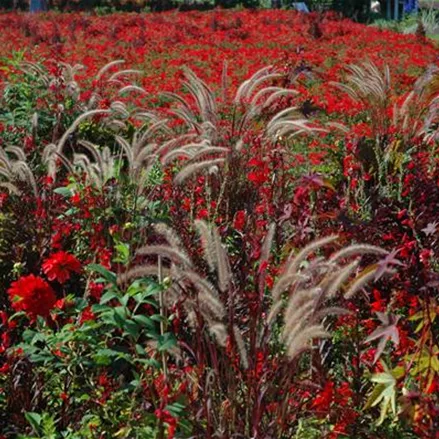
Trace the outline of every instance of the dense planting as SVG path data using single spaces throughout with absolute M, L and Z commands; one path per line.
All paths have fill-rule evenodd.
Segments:
M 11 14 L 0 15 L 1 90 L 0 119 L 0 428 L 6 438 L 194 438 L 435 438 L 439 429 L 438 258 L 439 170 L 437 148 L 439 77 L 436 48 L 421 36 L 404 36 L 359 25 L 333 16 L 301 15 L 288 11 L 214 12 L 207 13 L 93 16 L 48 14 L 37 18 Z

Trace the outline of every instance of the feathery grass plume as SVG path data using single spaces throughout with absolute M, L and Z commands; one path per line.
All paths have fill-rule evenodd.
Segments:
M 359 256 L 367 254 L 382 255 L 386 256 L 389 252 L 382 248 L 377 246 L 365 244 L 356 244 L 358 245 L 353 245 L 343 248 L 332 255 L 329 259 L 330 262 L 337 262 L 344 258 L 348 258 L 354 256 Z
M 115 134 L 115 140 L 121 148 L 121 154 L 125 156 L 128 167 L 128 174 L 130 181 L 137 186 L 138 193 L 142 192 L 147 182 L 149 173 L 152 168 L 159 158 L 157 153 L 158 145 L 156 139 L 163 135 L 167 135 L 171 132 L 167 126 L 167 120 L 161 120 L 150 114 L 144 113 L 139 117 L 150 124 L 136 130 L 132 137 L 131 143 L 120 135 Z
M 244 369 L 248 369 L 249 365 L 247 352 L 244 340 L 241 332 L 238 327 L 235 325 L 233 327 L 233 333 L 234 337 L 238 350 L 240 356 L 241 364 Z
M 385 66 L 382 73 L 374 63 L 367 61 L 359 65 L 350 65 L 347 67 L 348 75 L 345 83 L 331 82 L 333 86 L 346 93 L 355 101 L 362 103 L 370 114 L 373 129 L 375 135 L 381 135 L 387 132 L 389 125 L 389 120 L 387 116 L 387 109 L 390 103 L 391 97 L 391 85 L 390 70 L 388 66 Z
M 276 300 L 278 301 L 273 301 L 273 303 L 271 307 L 270 308 L 268 315 L 266 319 L 268 329 L 269 327 L 270 329 L 275 322 L 279 314 L 282 310 L 284 307 L 284 303 L 280 300 Z
M 57 152 L 57 145 L 53 143 L 49 143 L 44 149 L 42 155 L 42 161 L 45 165 L 47 169 L 47 175 L 53 178 L 55 177 L 57 169 L 57 160 L 61 161 L 71 175 L 75 175 L 74 164 L 63 154 Z
M 134 74 L 135 75 L 141 75 L 144 73 L 140 70 L 134 69 L 124 69 L 126 70 L 121 70 L 114 73 L 109 77 L 108 82 L 114 82 L 117 80 L 118 83 L 120 83 L 119 78 L 125 76 Z
M 191 283 L 196 286 L 200 286 L 206 293 L 212 295 L 217 299 L 220 297 L 218 289 L 207 279 L 203 277 L 194 271 L 190 270 L 177 269 L 175 278 L 180 281 L 187 280 Z
M 62 66 L 62 79 L 65 83 L 68 94 L 76 100 L 79 96 L 81 90 L 77 81 L 75 77 L 78 72 L 84 69 L 84 65 L 77 64 L 73 66 L 69 64 L 60 62 L 60 66 Z
M 209 225 L 205 222 L 201 220 L 196 220 L 195 225 L 200 235 L 206 261 L 208 262 L 211 271 L 216 271 L 218 275 L 218 286 L 220 291 L 223 292 L 227 291 L 231 284 L 233 276 L 231 271 L 229 258 L 221 242 L 221 239 L 218 231 L 216 227 L 209 228 Z
M 338 251 L 328 258 L 318 257 L 309 260 L 310 256 L 336 240 L 337 236 L 331 235 L 311 243 L 295 255 L 292 251 L 286 262 L 283 274 L 278 279 L 272 289 L 272 305 L 263 319 L 265 324 L 257 338 L 258 343 L 275 333 L 271 330 L 276 321 L 280 323 L 281 337 L 290 360 L 294 360 L 303 352 L 310 348 L 312 339 L 330 337 L 326 329 L 328 316 L 345 314 L 349 311 L 332 304 L 340 290 L 348 291 L 344 296 L 348 298 L 374 278 L 380 263 L 365 268 L 358 276 L 354 274 L 360 263 L 358 257 L 364 255 L 380 255 L 386 252 L 373 246 L 363 245 L 354 245 Z M 232 337 L 240 356 L 243 369 L 248 367 L 248 355 L 243 334 L 237 326 L 235 310 L 229 308 L 232 304 L 222 299 L 230 296 L 233 282 L 233 276 L 228 255 L 221 242 L 220 235 L 216 227 L 198 219 L 195 225 L 201 238 L 205 258 L 212 272 L 216 274 L 216 282 L 212 282 L 212 276 L 206 277 L 196 272 L 195 266 L 185 252 L 182 243 L 172 231 L 163 229 L 164 226 L 158 226 L 157 231 L 166 238 L 168 244 L 146 246 L 137 251 L 138 255 L 159 255 L 169 259 L 172 263 L 169 275 L 174 296 L 166 302 L 169 307 L 173 299 L 182 301 L 192 328 L 198 327 L 197 318 L 201 317 L 208 330 L 215 338 L 220 346 L 224 346 L 227 337 Z M 145 271 L 142 265 L 131 269 L 120 277 L 121 281 L 150 273 L 157 275 L 155 266 L 146 265 Z M 261 254 L 264 260 L 268 259 L 275 228 L 273 223 L 267 232 Z M 284 292 L 288 293 L 282 298 Z
M 9 146 L 5 148 L 0 146 L 0 176 L 4 177 L 6 181 L 1 185 L 17 195 L 20 192 L 16 184 L 16 183 L 20 181 L 28 184 L 31 188 L 36 199 L 39 193 L 37 183 L 34 175 L 27 161 L 26 156 L 21 148 L 14 146 Z M 15 158 L 9 157 L 10 155 L 15 156 Z
M 226 347 L 227 340 L 228 334 L 225 325 L 218 323 L 211 325 L 209 328 L 210 333 L 216 338 L 218 344 L 223 347 Z
M 274 142 L 281 138 L 290 138 L 304 133 L 308 134 L 312 134 L 320 132 L 329 132 L 325 129 L 311 126 L 309 120 L 303 119 L 291 118 L 291 115 L 296 111 L 296 107 L 291 107 L 279 113 L 272 118 L 267 125 L 266 130 L 268 137 Z
M 123 286 L 129 284 L 133 279 L 137 279 L 145 277 L 158 277 L 157 269 L 157 265 L 143 265 L 141 266 L 137 266 L 132 268 L 125 272 L 120 274 L 117 279 L 118 285 Z M 166 267 L 162 267 L 162 273 L 164 277 L 169 277 L 171 274 L 171 270 Z
M 166 245 L 153 245 L 149 246 L 142 247 L 137 250 L 136 254 L 142 256 L 154 255 L 161 256 L 170 260 L 175 263 L 190 267 L 192 266 L 192 262 L 183 251 Z
M 164 164 L 168 164 L 174 160 L 182 157 L 192 159 L 196 156 L 196 154 L 201 152 L 208 151 L 212 148 L 210 141 L 207 139 L 203 139 L 199 142 L 190 142 L 168 152 L 162 156 L 161 161 Z M 216 152 L 227 152 L 227 148 L 222 148 L 221 151 L 213 151 Z
M 99 70 L 97 74 L 95 79 L 98 81 L 103 77 L 105 73 L 111 69 L 111 68 L 125 63 L 125 61 L 121 59 L 117 60 L 115 60 L 108 63 Z
M 211 271 L 213 272 L 217 269 L 216 252 L 216 248 L 214 240 L 212 238 L 212 233 L 207 222 L 200 220 L 195 220 L 194 224 L 200 236 L 205 258 L 208 264 Z
M 58 64 L 62 67 L 63 71 L 62 73 L 64 79 L 67 83 L 75 81 L 76 74 L 85 68 L 84 67 L 84 66 L 80 64 L 71 65 L 67 63 L 61 62 Z
M 180 249 L 181 253 L 186 255 L 186 258 L 188 258 L 187 254 L 183 249 L 183 245 L 180 239 L 173 229 L 164 223 L 162 222 L 163 223 L 158 223 L 153 226 L 155 231 L 159 234 L 163 236 L 171 246 L 171 247 Z
M 280 276 L 275 284 L 272 289 L 271 294 L 275 303 L 280 300 L 282 294 L 288 290 L 291 286 L 297 283 L 306 281 L 311 279 L 305 274 L 299 273 L 295 273 L 289 274 L 285 270 L 284 273 Z
M 127 119 L 130 115 L 130 113 L 127 108 L 126 104 L 120 101 L 115 101 L 111 103 L 110 107 L 111 109 L 114 113 L 119 115 L 125 119 Z
M 34 112 L 32 116 L 31 122 L 32 126 L 32 136 L 35 138 L 37 135 L 38 125 L 39 119 L 38 112 Z
M 65 144 L 68 138 L 78 127 L 83 121 L 96 115 L 111 114 L 111 110 L 103 109 L 98 109 L 94 110 L 90 110 L 80 115 L 66 131 L 63 135 L 59 141 L 57 145 L 57 152 L 62 153 Z
M 346 292 L 344 296 L 346 299 L 350 299 L 355 296 L 357 292 L 361 290 L 367 283 L 375 279 L 376 274 L 378 267 L 377 263 L 373 265 L 369 266 L 353 279 L 353 281 L 349 284 Z
M 212 234 L 214 242 L 215 248 L 216 263 L 217 267 L 218 277 L 218 285 L 221 292 L 226 292 L 230 286 L 233 277 L 231 272 L 230 263 L 228 256 L 221 242 L 221 239 L 218 231 L 216 227 L 212 229 Z
M 185 182 L 188 178 L 202 170 L 206 170 L 209 171 L 212 167 L 220 165 L 225 162 L 225 158 L 218 158 L 216 159 L 208 160 L 200 162 L 193 163 L 187 166 L 180 171 L 176 176 L 174 180 L 176 184 L 181 184 Z
M 220 241 L 219 233 L 214 227 L 210 228 L 208 224 L 202 221 L 197 221 L 196 226 L 204 238 L 203 246 L 206 254 L 210 253 L 211 266 L 216 273 L 218 281 L 216 286 L 206 278 L 197 273 L 180 240 L 173 231 L 163 225 L 157 225 L 155 230 L 167 240 L 167 244 L 143 246 L 135 254 L 142 256 L 156 255 L 169 259 L 172 263 L 168 277 L 173 280 L 172 285 L 181 290 L 180 297 L 185 292 L 189 299 L 184 301 L 188 314 L 199 311 L 210 329 L 213 325 L 222 325 L 226 316 L 226 309 L 221 298 L 221 292 L 226 290 L 231 283 L 232 276 L 228 256 Z M 129 270 L 119 277 L 121 284 L 132 279 L 137 275 L 141 277 L 149 273 L 154 276 L 157 272 L 157 266 L 147 264 L 145 270 L 143 270 L 144 265 L 140 265 Z M 194 290 L 196 294 L 196 299 L 191 299 Z M 242 342 L 237 339 L 237 344 Z
M 98 146 L 86 140 L 79 140 L 78 143 L 86 149 L 92 156 L 98 168 L 102 170 L 104 165 L 103 164 L 103 158 L 100 151 Z
M 146 90 L 143 88 L 139 86 L 133 85 L 127 85 L 119 90 L 118 94 L 121 95 L 125 93 L 136 92 L 142 94 L 147 94 Z
M 187 142 L 196 142 L 198 135 L 195 133 L 188 133 L 171 139 L 166 141 L 158 147 L 156 152 L 159 157 L 163 157 L 165 155 L 173 148 L 179 148 Z
M 22 61 L 19 65 L 20 70 L 32 76 L 43 83 L 48 89 L 51 82 L 51 78 L 47 71 L 38 63 L 34 63 L 27 61 Z
M 183 83 L 183 85 L 190 93 L 195 101 L 197 106 L 200 111 L 203 122 L 204 121 L 210 122 L 214 128 L 217 124 L 218 118 L 216 100 L 215 95 L 205 82 L 198 77 L 192 70 L 185 68 L 184 73 L 186 79 Z
M 6 189 L 10 193 L 18 196 L 22 194 L 21 193 L 17 186 L 12 183 L 8 182 L 0 182 L 0 187 Z M 0 170 L 0 175 L 2 175 L 1 168 Z
M 341 268 L 332 275 L 331 278 L 326 287 L 326 298 L 331 299 L 336 295 L 339 290 L 340 286 L 344 284 L 351 276 L 356 269 L 357 269 L 359 265 L 359 261 L 353 261 L 353 262 L 344 267 Z
M 98 108 L 102 98 L 101 93 L 106 90 L 103 86 L 110 83 L 116 83 L 121 86 L 117 92 L 121 93 L 133 91 L 144 92 L 142 88 L 134 84 L 128 84 L 118 79 L 134 73 L 139 73 L 135 70 L 123 70 L 113 73 L 107 81 L 103 79 L 105 74 L 114 67 L 125 62 L 122 60 L 116 60 L 101 68 L 95 78 L 96 85 L 91 94 L 89 101 L 85 104 L 79 101 L 75 103 L 82 112 L 65 132 L 57 142 L 54 140 L 57 146 L 56 148 L 50 147 L 45 150 L 45 160 L 50 169 L 50 175 L 55 179 L 57 170 L 56 164 L 57 160 L 56 154 L 60 155 L 64 154 L 64 147 L 67 141 L 70 137 L 78 128 L 82 122 L 95 116 L 106 116 L 101 122 L 109 128 L 117 130 L 126 128 L 123 120 L 127 119 L 131 114 L 127 107 L 123 102 L 111 99 L 110 109 Z M 72 66 L 62 62 L 62 75 L 53 79 L 61 84 L 67 84 L 67 88 L 70 89 L 72 97 L 76 100 L 75 96 L 79 94 L 80 88 L 75 78 L 76 73 L 84 66 L 78 65 Z M 44 71 L 33 66 L 32 69 L 40 75 L 43 75 Z M 97 180 L 94 176 L 92 180 Z
M 287 338 L 293 329 L 302 327 L 307 323 L 307 319 L 313 314 L 316 301 L 322 290 L 318 287 L 298 290 L 291 295 L 285 310 L 284 321 L 284 338 Z
M 268 231 L 264 238 L 261 250 L 261 254 L 259 260 L 261 265 L 264 262 L 269 260 L 271 248 L 272 246 L 276 230 L 276 225 L 275 223 L 271 223 L 268 229 Z
M 105 147 L 100 151 L 97 146 L 87 141 L 79 141 L 78 143 L 85 147 L 95 160 L 93 163 L 86 154 L 74 154 L 73 161 L 73 165 L 79 167 L 84 173 L 87 179 L 87 181 L 101 191 L 107 182 L 109 180 L 115 177 L 117 172 L 116 162 L 116 158 L 112 155 L 109 147 Z
M 314 325 L 305 328 L 298 333 L 297 336 L 287 342 L 287 354 L 291 361 L 296 358 L 301 354 L 307 350 L 311 349 L 310 341 L 317 338 L 320 339 L 327 338 L 331 337 L 329 333 L 325 331 L 321 325 Z
M 273 66 L 267 66 L 262 68 L 241 84 L 238 89 L 236 95 L 234 99 L 234 104 L 245 104 L 250 101 L 253 93 L 260 85 L 266 82 L 270 81 L 274 79 L 279 79 L 283 76 L 280 73 L 273 71 Z
M 203 288 L 202 284 L 195 284 L 198 291 L 198 297 L 200 308 L 203 312 L 205 319 L 210 322 L 224 319 L 225 314 L 224 307 L 221 301 L 218 299 L 207 290 Z
M 234 155 L 240 152 L 245 134 L 254 128 L 261 131 L 260 118 L 265 117 L 264 112 L 269 112 L 274 103 L 280 103 L 282 99 L 297 95 L 298 91 L 272 85 L 273 81 L 283 76 L 271 67 L 267 67 L 258 71 L 250 78 L 242 83 L 231 103 L 225 102 L 221 103 L 232 107 L 228 109 L 233 118 L 226 125 L 221 118 L 220 104 L 218 103 L 214 93 L 205 82 L 188 69 L 184 70 L 185 79 L 184 86 L 189 92 L 190 98 L 185 98 L 173 93 L 163 94 L 172 101 L 174 105 L 171 109 L 171 115 L 184 122 L 189 132 L 195 134 L 191 139 L 189 144 L 182 141 L 176 141 L 173 145 L 159 150 L 162 162 L 166 164 L 182 157 L 189 158 L 188 162 L 184 163 L 180 174 L 176 175 L 176 182 L 181 182 L 201 171 L 212 166 L 228 170 L 227 163 L 233 159 Z M 290 113 L 282 122 L 285 129 L 287 123 L 293 123 L 294 116 Z M 300 131 L 314 131 L 314 129 L 304 125 L 304 122 L 298 121 Z M 223 90 L 223 97 L 228 95 Z M 227 83 L 224 76 L 223 84 Z M 272 138 L 265 138 L 271 142 Z M 276 129 L 281 129 L 279 124 Z M 232 144 L 229 139 L 234 139 Z
M 312 242 L 304 248 L 295 256 L 293 251 L 288 258 L 287 263 L 287 273 L 293 274 L 299 271 L 300 265 L 310 254 L 320 249 L 324 246 L 337 240 L 339 235 L 329 235 L 331 236 L 324 237 L 313 242 Z
M 267 327 L 271 328 L 281 313 L 283 317 L 282 337 L 290 359 L 294 359 L 308 348 L 311 340 L 328 336 L 323 323 L 327 316 L 344 314 L 348 310 L 327 303 L 334 300 L 340 290 L 349 290 L 345 297 L 348 298 L 367 283 L 373 280 L 379 265 L 377 263 L 371 271 L 371 275 L 354 274 L 360 263 L 357 257 L 365 254 L 372 255 L 388 254 L 388 252 L 374 246 L 364 245 L 352 245 L 336 252 L 328 258 L 318 257 L 311 260 L 307 264 L 303 264 L 311 254 L 318 252 L 325 246 L 334 242 L 338 237 L 333 235 L 315 241 L 311 243 L 294 256 L 294 251 L 290 254 L 286 262 L 283 273 L 277 280 L 272 289 L 272 304 L 266 320 Z M 352 257 L 356 257 L 354 261 L 349 261 Z M 283 300 L 282 295 L 287 292 L 286 296 Z
M 411 147 L 413 139 L 423 139 L 429 131 L 432 126 L 436 126 L 439 119 L 439 109 L 433 98 L 437 94 L 439 81 L 439 69 L 435 67 L 432 69 L 428 69 L 416 82 L 412 91 L 408 93 L 404 100 L 401 104 L 394 103 L 392 124 L 395 130 L 402 135 L 404 151 Z

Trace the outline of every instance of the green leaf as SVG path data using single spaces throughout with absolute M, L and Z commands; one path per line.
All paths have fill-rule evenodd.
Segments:
M 184 413 L 186 406 L 181 403 L 177 402 L 173 402 L 175 403 L 169 404 L 165 407 L 166 411 L 167 409 L 173 417 L 179 417 Z
M 124 323 L 124 328 L 126 332 L 134 338 L 138 337 L 139 333 L 139 327 L 134 321 L 130 320 L 126 320 Z
M 34 430 L 36 434 L 37 433 L 39 432 L 40 424 L 41 426 L 42 417 L 40 414 L 33 412 L 26 412 L 25 415 L 26 420 L 27 420 Z
M 127 306 L 130 298 L 131 298 L 129 294 L 126 294 L 121 297 L 120 302 L 123 306 Z
M 164 334 L 158 338 L 158 351 L 162 352 L 163 351 L 168 351 L 177 345 L 177 341 L 174 335 L 170 333 L 166 333 Z
M 125 266 L 129 261 L 130 252 L 129 248 L 129 244 L 123 243 L 121 242 L 116 245 L 115 248 L 117 252 L 117 253 L 116 257 L 112 260 L 115 262 L 121 263 Z
M 117 286 L 117 278 L 116 274 L 108 270 L 104 267 L 102 265 L 96 264 L 90 264 L 86 267 L 90 270 L 98 273 L 101 274 L 104 279 L 108 282 L 116 286 Z
M 128 317 L 126 308 L 122 306 L 121 306 L 114 308 L 114 315 L 113 313 L 114 319 L 120 327 L 123 327 L 126 319 Z
M 366 403 L 365 408 L 366 409 L 377 406 L 379 404 L 381 404 L 380 418 L 379 419 L 377 425 L 381 425 L 384 421 L 390 408 L 395 417 L 397 413 L 396 406 L 396 388 L 397 380 L 401 373 L 398 368 L 393 371 L 389 370 L 383 361 L 384 372 L 373 375 L 370 381 L 377 383 L 377 385 L 373 390 Z
M 142 346 L 138 344 L 136 344 L 135 347 L 137 354 L 143 356 L 145 355 L 145 348 Z
M 372 382 L 380 383 L 386 385 L 394 385 L 396 382 L 395 378 L 390 374 L 387 372 L 383 372 L 385 373 L 381 373 L 374 375 L 371 379 Z
M 119 297 L 119 295 L 114 291 L 109 291 L 105 293 L 101 296 L 100 303 L 102 305 L 107 303 L 112 300 Z
M 99 349 L 93 357 L 93 359 L 96 363 L 98 365 L 106 366 L 111 364 L 112 360 L 110 358 L 118 355 L 118 352 L 114 351 L 110 349 Z
M 134 320 L 134 321 L 142 326 L 147 327 L 149 327 L 153 329 L 157 326 L 156 325 L 149 317 L 142 315 L 136 315 L 131 318 Z
M 53 192 L 57 194 L 61 195 L 64 197 L 69 198 L 73 195 L 72 190 L 67 187 L 60 187 L 53 190 Z
M 165 322 L 168 320 L 165 317 L 159 314 L 155 314 L 151 316 L 150 319 L 158 322 Z

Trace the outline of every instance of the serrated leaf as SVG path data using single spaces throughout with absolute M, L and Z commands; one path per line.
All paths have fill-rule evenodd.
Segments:
M 381 425 L 384 421 L 390 408 L 395 417 L 397 413 L 396 408 L 396 393 L 397 375 L 401 375 L 399 370 L 394 371 L 390 371 L 383 361 L 384 372 L 379 373 L 372 376 L 371 381 L 377 383 L 377 385 L 373 390 L 366 403 L 365 408 L 366 409 L 373 407 L 379 404 L 381 404 L 380 418 L 379 419 L 377 425 Z
M 379 373 L 372 376 L 371 381 L 373 382 L 382 384 L 387 385 L 394 385 L 396 381 L 394 377 L 390 374 L 386 372 L 382 372 L 384 373 Z
M 399 316 L 378 312 L 376 313 L 382 324 L 382 325 L 377 328 L 365 339 L 365 343 L 371 342 L 376 339 L 380 339 L 379 340 L 378 346 L 375 354 L 373 364 L 379 359 L 383 352 L 385 348 L 386 344 L 388 340 L 392 341 L 395 346 L 399 346 L 399 332 L 397 326 L 399 320 Z

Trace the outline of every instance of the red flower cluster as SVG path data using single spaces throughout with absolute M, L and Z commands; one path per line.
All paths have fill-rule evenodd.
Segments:
M 64 283 L 69 279 L 72 272 L 80 273 L 81 269 L 81 264 L 74 256 L 63 251 L 61 251 L 51 255 L 48 259 L 46 259 L 42 266 L 44 272 L 47 276 L 50 281 L 56 280 L 60 283 Z
M 12 283 L 12 284 L 8 291 L 9 296 L 12 303 L 12 307 L 17 311 L 23 311 L 32 318 L 39 316 L 47 317 L 57 300 L 54 291 L 46 281 L 40 277 L 33 275 L 29 275 L 20 278 L 18 281 Z

